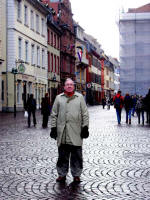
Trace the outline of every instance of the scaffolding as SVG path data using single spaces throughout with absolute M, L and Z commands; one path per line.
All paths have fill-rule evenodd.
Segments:
M 150 87 L 150 13 L 122 13 L 119 20 L 120 42 L 120 90 L 121 88 L 123 94 L 127 93 L 128 92 L 131 94 L 145 95 Z

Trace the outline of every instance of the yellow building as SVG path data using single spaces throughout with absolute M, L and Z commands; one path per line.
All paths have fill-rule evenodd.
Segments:
M 29 94 L 33 93 L 36 99 L 37 103 L 37 108 L 39 108 L 41 104 L 41 99 L 44 95 L 47 90 L 47 24 L 46 26 L 48 10 L 43 5 L 40 1 L 34 0 L 23 0 L 19 1 L 15 0 L 8 0 L 7 9 L 9 11 L 7 17 L 7 57 L 6 80 L 7 96 L 3 108 L 6 110 L 13 111 L 14 104 L 16 104 L 17 110 L 22 110 L 26 106 L 26 102 Z M 17 69 L 17 73 L 15 73 Z
M 114 90 L 114 75 L 113 64 L 108 60 L 110 59 L 108 59 L 104 61 L 104 86 L 105 96 L 109 98 L 111 98 L 113 96 Z
M 6 93 L 5 95 L 4 90 L 6 90 L 6 85 L 4 85 L 6 77 L 6 76 L 3 75 L 6 70 L 6 0 L 1 0 L 0 7 L 0 20 L 1 18 L 0 23 L 0 111 L 2 111 L 3 104 L 6 98 Z

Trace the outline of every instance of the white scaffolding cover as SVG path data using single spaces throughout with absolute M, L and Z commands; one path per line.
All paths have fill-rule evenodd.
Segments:
M 124 94 L 128 92 L 131 94 L 134 94 L 145 95 L 150 87 L 150 13 L 131 13 L 126 13 L 121 16 L 119 25 L 120 33 L 120 87 L 123 93 Z

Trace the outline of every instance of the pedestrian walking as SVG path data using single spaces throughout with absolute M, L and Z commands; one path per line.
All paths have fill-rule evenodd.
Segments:
M 104 98 L 106 97 L 102 98 L 102 104 L 104 110 L 105 108 L 106 102 L 106 98 Z
M 110 110 L 110 103 L 111 103 L 109 98 L 106 99 L 107 110 Z
M 41 114 L 43 115 L 43 119 L 42 126 L 43 128 L 47 128 L 49 115 L 50 115 L 50 104 L 49 100 L 48 93 L 45 93 L 45 97 L 43 99 L 42 97 L 41 108 Z
M 145 100 L 146 110 L 147 118 L 147 122 L 150 126 L 150 88 L 147 94 L 146 95 Z
M 135 112 L 135 107 L 137 102 L 137 98 L 135 94 L 133 97 L 132 95 L 132 116 L 134 116 Z
M 30 127 L 31 123 L 31 113 L 33 117 L 33 123 L 35 128 L 36 124 L 36 118 L 35 114 L 36 110 L 36 101 L 33 97 L 33 93 L 32 95 L 31 93 L 27 101 L 26 108 L 26 109 L 28 113 L 28 127 Z
M 115 110 L 116 108 L 117 119 L 119 125 L 121 122 L 121 113 L 123 106 L 123 102 L 124 100 L 122 94 L 121 96 L 121 91 L 119 90 L 117 94 L 116 94 L 113 99 Z
M 144 99 L 141 95 L 137 100 L 136 106 L 135 107 L 138 118 L 138 124 L 140 124 L 140 118 L 142 114 L 142 123 L 144 126 Z
M 131 96 L 130 97 L 129 93 L 127 93 L 124 98 L 124 105 L 126 113 L 126 123 L 129 124 L 127 123 L 131 124 L 131 113 L 133 105 L 132 106 L 132 102 L 133 104 Z
M 69 161 L 70 163 L 71 173 L 73 177 L 74 183 L 79 183 L 83 167 L 82 148 L 83 139 L 89 137 L 88 125 L 89 127 L 89 116 L 86 104 L 82 94 L 75 92 L 74 89 L 75 89 L 73 80 L 68 78 L 65 82 L 64 93 L 57 95 L 52 109 L 51 118 L 51 129 L 50 136 L 55 139 L 57 139 L 58 151 L 57 171 L 59 176 L 56 180 L 58 182 L 65 182 L 66 178 L 69 168 Z

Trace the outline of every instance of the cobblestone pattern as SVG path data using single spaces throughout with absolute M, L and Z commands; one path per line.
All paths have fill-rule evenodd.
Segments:
M 36 128 L 33 127 L 27 128 L 26 120 L 21 115 L 15 120 L 5 116 L 0 122 L 0 195 L 0 200 L 74 200 L 150 200 L 150 127 L 146 126 L 137 125 L 137 117 L 133 117 L 131 125 L 126 125 L 124 112 L 121 126 L 117 126 L 115 111 L 112 107 L 110 111 L 101 109 L 101 106 L 89 107 L 90 117 L 90 137 L 84 141 L 83 149 L 84 161 L 84 170 L 81 178 L 82 182 L 78 185 L 74 185 L 70 173 L 68 175 L 66 184 L 58 184 L 55 180 L 57 176 L 56 168 L 57 154 L 57 150 L 56 141 L 49 138 L 49 129 L 41 129 L 41 117 L 38 118 L 38 124 Z

